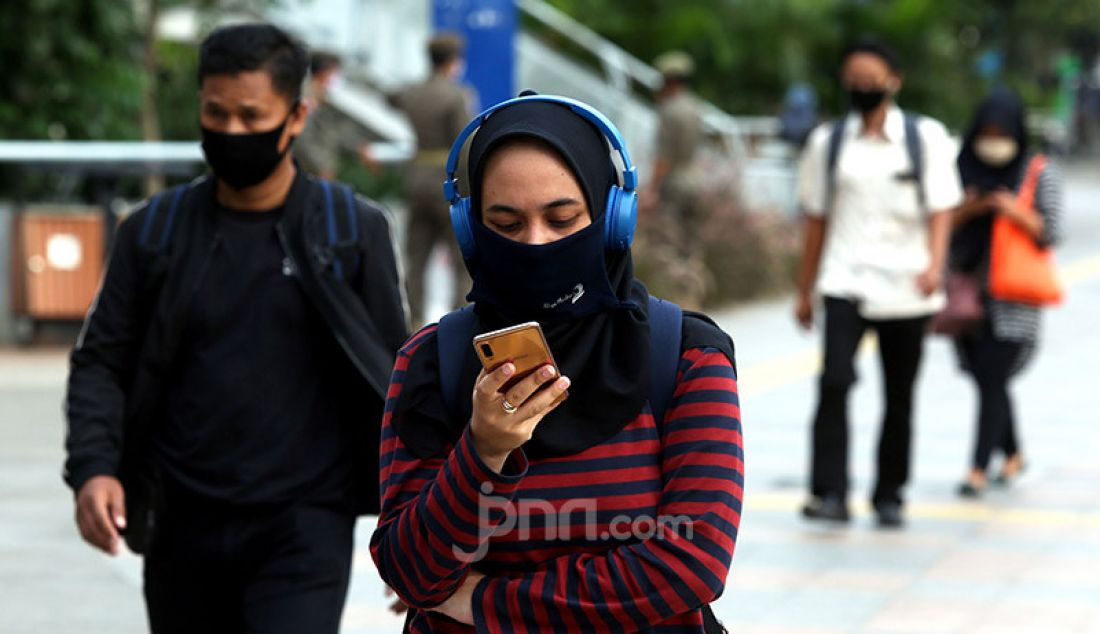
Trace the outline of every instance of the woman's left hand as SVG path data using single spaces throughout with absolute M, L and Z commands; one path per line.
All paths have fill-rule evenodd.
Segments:
M 445 602 L 431 609 L 466 625 L 474 625 L 472 603 L 474 590 L 479 582 L 486 576 L 471 570 L 463 583 Z

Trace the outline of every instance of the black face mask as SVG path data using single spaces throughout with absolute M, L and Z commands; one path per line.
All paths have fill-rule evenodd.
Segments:
M 886 90 L 869 90 L 849 89 L 849 95 L 852 106 L 860 112 L 865 114 L 874 110 L 882 103 L 886 96 Z
M 207 162 L 218 179 L 235 189 L 241 189 L 253 186 L 265 180 L 275 169 L 293 144 L 293 137 L 288 143 L 286 149 L 279 151 L 278 145 L 286 125 L 289 120 L 289 115 L 277 128 L 265 132 L 246 134 L 229 134 L 218 132 L 202 127 L 202 147 Z
M 496 234 L 479 221 L 472 223 L 478 251 L 471 270 L 474 285 L 468 298 L 472 301 L 488 303 L 515 321 L 537 320 L 545 324 L 572 320 L 623 305 L 612 289 L 604 264 L 604 236 L 603 219 L 576 233 L 547 244 L 531 245 L 518 242 Z

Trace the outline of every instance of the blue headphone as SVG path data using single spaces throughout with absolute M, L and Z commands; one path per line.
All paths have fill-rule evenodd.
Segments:
M 622 185 L 613 185 L 610 189 L 604 214 L 605 249 L 623 251 L 630 247 L 634 234 L 637 216 L 637 172 L 630 159 L 623 138 L 612 122 L 604 115 L 585 103 L 565 97 L 549 95 L 527 95 L 504 101 L 486 110 L 470 121 L 457 137 L 449 154 L 446 166 L 446 180 L 443 187 L 445 198 L 450 202 L 450 217 L 457 241 L 464 258 L 471 259 L 476 251 L 472 225 L 477 220 L 474 216 L 469 198 L 460 196 L 455 174 L 462 149 L 468 139 L 484 122 L 487 118 L 499 110 L 515 104 L 527 102 L 542 102 L 558 104 L 566 107 L 591 123 L 601 132 L 620 155 L 623 163 Z

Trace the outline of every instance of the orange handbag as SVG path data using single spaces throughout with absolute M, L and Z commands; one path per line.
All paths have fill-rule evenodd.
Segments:
M 999 215 L 993 219 L 989 273 L 989 293 L 995 299 L 1037 306 L 1058 303 L 1063 299 L 1064 291 L 1058 277 L 1050 248 L 1040 247 L 1029 234 L 1006 217 Z M 1034 202 L 1039 176 L 1046 164 L 1045 156 L 1037 155 L 1030 162 L 1017 199 L 1020 206 L 1032 213 L 1036 213 Z

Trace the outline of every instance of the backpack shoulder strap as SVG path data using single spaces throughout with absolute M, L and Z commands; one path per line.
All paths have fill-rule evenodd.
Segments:
M 343 184 L 336 184 L 324 179 L 318 179 L 323 193 L 323 202 L 326 218 L 326 234 L 329 247 L 333 250 L 334 258 L 333 265 L 336 276 L 341 279 L 351 279 L 358 269 L 360 257 L 358 246 L 359 234 L 358 217 L 354 194 L 350 186 Z M 344 211 L 343 215 L 336 212 L 336 199 L 338 195 L 340 199 L 340 205 Z
M 660 426 L 675 390 L 682 342 L 682 310 L 677 304 L 651 296 L 648 297 L 648 312 L 651 336 L 650 380 L 650 391 L 649 402 L 655 423 Z
M 669 404 L 675 391 L 681 354 L 683 322 L 683 311 L 677 304 L 651 296 L 648 299 L 648 310 L 651 333 L 651 377 L 649 401 L 655 424 L 659 431 Z M 701 607 L 704 629 L 707 634 L 726 634 L 727 630 L 716 618 L 709 602 Z
M 843 141 L 847 119 L 847 115 L 842 115 L 832 125 L 828 141 L 826 157 L 825 185 L 826 189 L 825 212 L 826 217 L 832 213 L 836 195 L 836 173 L 840 151 Z
M 187 182 L 156 194 L 148 202 L 148 209 L 139 236 L 139 245 L 149 250 L 164 254 L 168 249 L 176 217 L 182 199 L 192 184 Z
M 471 303 L 461 309 L 450 312 L 440 319 L 436 333 L 437 349 L 441 391 L 445 406 L 448 412 L 457 412 L 459 408 L 459 385 L 463 362 L 467 358 L 476 323 L 476 317 Z
M 906 148 L 916 183 L 919 206 L 922 214 L 927 216 L 929 212 L 924 180 L 924 154 L 923 141 L 920 135 L 919 128 L 920 115 L 909 112 L 904 112 L 904 132 Z

